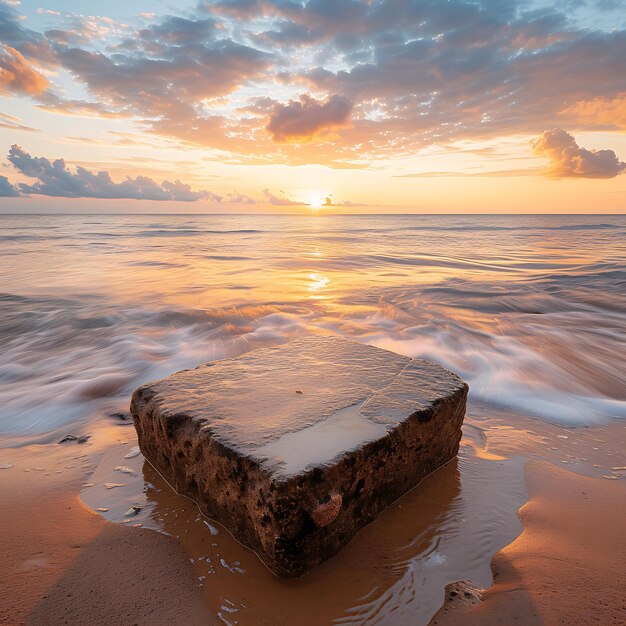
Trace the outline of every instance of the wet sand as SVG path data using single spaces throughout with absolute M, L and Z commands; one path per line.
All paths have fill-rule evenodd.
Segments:
M 623 624 L 626 619 L 626 604 L 623 585 L 623 573 L 626 560 L 626 484 L 622 480 L 607 481 L 576 475 L 549 464 L 533 462 L 526 467 L 526 477 L 531 499 L 519 511 L 525 529 L 519 538 L 496 555 L 492 564 L 495 582 L 493 587 L 485 591 L 479 603 L 461 593 L 448 593 L 446 603 L 430 623 L 434 626 L 509 624 Z
M 339 554 L 303 580 L 285 581 L 271 576 L 254 555 L 234 541 L 223 528 L 201 517 L 194 503 L 174 493 L 141 457 L 124 458 L 135 443 L 132 426 L 113 427 L 97 432 L 87 444 L 33 446 L 2 451 L 0 462 L 14 466 L 0 471 L 1 524 L 0 555 L 0 624 L 211 624 L 266 625 L 299 624 L 425 624 L 445 601 L 444 586 L 454 580 L 469 578 L 487 590 L 477 605 L 463 599 L 447 602 L 432 624 L 547 624 L 620 623 L 624 609 L 621 585 L 625 540 L 623 526 L 626 483 L 610 465 L 622 467 L 626 428 L 620 425 L 598 429 L 567 430 L 540 425 L 542 432 L 532 431 L 532 422 L 519 420 L 516 427 L 481 421 L 473 411 L 458 460 L 432 475 L 368 526 Z M 143 506 L 139 515 L 128 518 L 123 514 L 133 502 Z M 124 486 L 106 490 L 105 482 L 123 482 Z M 110 510 L 97 514 L 83 503 Z M 492 556 L 496 583 L 492 586 L 490 563 Z M 542 441 L 552 444 L 536 453 Z M 524 459 L 551 457 L 549 462 Z M 133 474 L 118 471 L 127 466 Z
M 497 551 L 512 541 L 522 531 L 516 511 L 525 500 L 521 459 L 479 458 L 468 443 L 464 443 L 458 458 L 424 480 L 421 484 L 383 512 L 375 522 L 365 528 L 337 555 L 301 580 L 284 580 L 273 576 L 251 552 L 236 542 L 223 527 L 202 517 L 193 502 L 176 494 L 141 456 L 125 459 L 126 447 L 113 447 L 104 454 L 90 480 L 94 485 L 83 490 L 81 500 L 95 510 L 103 506 L 108 509 L 103 516 L 121 524 L 129 521 L 124 513 L 136 505 L 142 510 L 132 519 L 176 538 L 193 561 L 195 574 L 203 589 L 213 615 L 222 615 L 242 626 L 259 624 L 316 626 L 337 620 L 341 623 L 426 624 L 443 602 L 445 584 L 464 574 L 470 574 L 483 585 L 491 584 L 490 559 Z M 122 484 L 110 490 L 106 484 Z

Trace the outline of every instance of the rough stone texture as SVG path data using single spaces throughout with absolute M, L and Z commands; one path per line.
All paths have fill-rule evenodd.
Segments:
M 276 347 L 260 349 L 236 358 L 210 363 L 140 387 L 132 396 L 131 411 L 143 454 L 179 492 L 192 497 L 207 516 L 224 524 L 239 541 L 253 549 L 274 573 L 290 577 L 302 575 L 338 551 L 362 527 L 372 521 L 380 511 L 458 453 L 468 386 L 451 372 L 431 362 L 414 360 L 380 349 L 332 336 L 311 336 Z

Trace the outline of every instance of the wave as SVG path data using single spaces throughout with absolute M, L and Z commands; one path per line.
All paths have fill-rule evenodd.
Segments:
M 313 331 L 334 333 L 411 356 L 435 360 L 458 373 L 470 383 L 470 399 L 562 424 L 588 424 L 626 416 L 626 269 L 622 219 L 532 218 L 532 228 L 562 232 L 533 242 L 514 234 L 526 224 L 499 216 L 497 226 L 508 227 L 487 245 L 477 246 L 478 236 L 463 225 L 473 220 L 475 228 L 491 229 L 494 218 L 375 217 L 310 220 L 261 216 L 169 219 L 156 223 L 153 217 L 121 216 L 102 220 L 107 237 L 155 237 L 139 246 L 92 240 L 79 219 L 40 218 L 41 232 L 27 231 L 33 239 L 2 241 L 4 260 L 0 273 L 4 292 L 0 297 L 0 432 L 6 441 L 52 440 L 60 432 L 127 408 L 130 393 L 141 383 L 210 360 L 238 355 L 257 347 L 280 343 Z M 459 237 L 423 237 L 418 232 L 423 226 L 459 230 Z M 11 217 L 9 227 L 33 227 L 25 217 Z M 187 232 L 184 246 L 167 238 Z M 409 226 L 413 229 L 397 236 L 389 233 Z M 367 230 L 375 234 L 353 237 L 351 233 Z M 220 236 L 212 241 L 200 235 L 214 232 Z M 177 268 L 172 273 L 149 268 Z
M 436 361 L 451 369 L 470 383 L 470 399 L 563 424 L 577 425 L 626 416 L 626 377 L 617 348 L 626 344 L 619 316 L 605 313 L 603 329 L 592 316 L 581 314 L 573 325 L 571 312 L 549 313 L 539 316 L 520 312 L 495 324 L 448 314 L 422 299 L 408 302 L 403 294 L 388 295 L 378 303 L 376 312 L 365 317 L 338 316 L 302 305 L 240 306 L 215 310 L 131 308 L 102 314 L 102 303 L 4 297 L 0 335 L 4 347 L 0 362 L 0 432 L 6 436 L 35 438 L 126 408 L 130 394 L 139 384 L 210 360 L 238 355 L 256 347 L 276 344 L 310 332 L 332 332 L 410 356 Z
M 124 236 L 131 237 L 156 237 L 199 236 L 209 234 L 223 235 L 242 234 L 255 234 L 262 233 L 262 230 L 254 229 L 213 230 L 206 229 L 179 228 L 181 229 L 159 229 L 138 231 L 134 233 L 130 233 Z

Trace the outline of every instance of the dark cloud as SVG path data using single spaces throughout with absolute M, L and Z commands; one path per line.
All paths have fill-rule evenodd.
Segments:
M 322 66 L 308 71 L 307 75 L 315 89 L 344 94 L 355 103 L 355 144 L 367 139 L 380 151 L 385 152 L 394 144 L 404 149 L 468 137 L 486 137 L 509 133 L 523 133 L 550 123 L 571 103 L 583 99 L 589 94 L 613 94 L 626 85 L 621 60 L 626 57 L 626 35 L 622 33 L 561 33 L 551 30 L 549 19 L 542 25 L 537 17 L 525 23 L 495 24 L 476 19 L 468 21 L 470 26 L 453 28 L 434 36 L 438 28 L 424 28 L 423 36 L 407 41 L 402 37 L 375 48 L 368 62 L 356 64 L 351 69 L 332 72 Z
M 572 135 L 561 129 L 544 131 L 541 136 L 534 140 L 531 145 L 536 155 L 548 158 L 549 164 L 546 174 L 556 178 L 613 178 L 626 171 L 626 163 L 620 161 L 613 150 L 590 150 L 580 147 Z
M 97 51 L 90 51 L 77 47 L 59 48 L 57 54 L 63 65 L 88 87 L 99 100 L 118 111 L 131 112 L 136 115 L 191 124 L 200 116 L 204 101 L 224 96 L 232 92 L 250 79 L 259 77 L 270 65 L 270 55 L 266 53 L 227 39 L 213 39 L 210 20 L 197 21 L 169 18 L 157 27 L 140 31 L 131 46 L 127 41 L 123 47 L 136 49 L 119 51 L 110 55 Z
M 19 192 L 17 188 L 11 183 L 8 180 L 5 176 L 0 176 L 0 197 L 14 197 L 19 196 Z
M 55 55 L 49 41 L 40 33 L 24 27 L 21 22 L 20 16 L 15 10 L 0 2 L 0 41 L 5 46 L 11 47 L 16 49 L 31 62 L 46 67 L 51 67 L 56 65 Z
M 306 143 L 332 131 L 347 127 L 351 124 L 350 117 L 353 105 L 345 98 L 335 95 L 323 102 L 319 102 L 305 94 L 300 96 L 299 101 L 292 100 L 286 105 L 277 104 L 266 128 L 275 142 L 291 142 Z
M 152 47 L 155 43 L 162 46 L 161 51 L 167 50 L 167 46 L 178 45 L 205 45 L 219 34 L 216 29 L 216 22 L 213 18 L 199 19 L 190 19 L 174 16 L 167 16 L 160 22 L 139 31 L 138 38 L 144 47 Z
M 507 133 L 530 132 L 553 121 L 569 104 L 587 98 L 590 93 L 611 97 L 626 85 L 621 65 L 626 53 L 626 37 L 623 31 L 608 32 L 575 30 L 565 13 L 555 9 L 527 10 L 523 2 L 426 1 L 415 3 L 393 1 L 340 3 L 320 0 L 289 8 L 276 5 L 282 18 L 264 35 L 273 41 L 294 48 L 318 49 L 321 63 L 302 72 L 315 92 L 338 93 L 354 102 L 353 131 L 341 133 L 344 142 L 374 154 L 409 151 L 429 144 L 468 137 L 489 137 Z M 321 52 L 322 43 L 327 54 Z
M 94 173 L 78 165 L 75 172 L 70 171 L 63 159 L 49 160 L 43 157 L 33 157 L 16 144 L 10 147 L 8 159 L 21 174 L 38 180 L 32 184 L 18 183 L 17 187 L 21 193 L 73 198 L 142 199 L 161 201 L 178 201 L 189 202 L 205 199 L 218 202 L 222 199 L 208 191 L 193 191 L 190 186 L 179 181 L 164 181 L 160 184 L 145 176 L 127 177 L 123 182 L 115 183 L 106 171 Z

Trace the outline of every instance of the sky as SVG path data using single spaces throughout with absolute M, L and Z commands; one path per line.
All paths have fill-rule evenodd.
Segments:
M 0 0 L 0 212 L 222 213 L 237 212 L 350 213 L 626 213 L 626 0 L 222 0 L 191 2 Z

